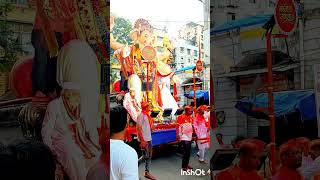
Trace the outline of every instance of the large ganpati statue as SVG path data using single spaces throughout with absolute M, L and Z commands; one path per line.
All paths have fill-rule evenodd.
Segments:
M 141 102 L 147 101 L 151 104 L 153 109 L 156 110 L 172 109 L 172 114 L 174 114 L 178 108 L 177 100 L 171 95 L 170 88 L 170 83 L 173 78 L 174 74 L 170 66 L 173 57 L 172 55 L 173 47 L 170 43 L 169 38 L 165 38 L 164 43 L 164 52 L 157 52 L 155 48 L 157 44 L 155 34 L 153 34 L 153 28 L 147 20 L 143 19 L 138 19 L 134 24 L 134 29 L 130 32 L 129 37 L 133 40 L 133 44 L 128 46 L 128 45 L 122 46 L 111 39 L 111 47 L 120 47 L 114 52 L 114 57 L 118 60 L 121 65 L 122 77 L 122 81 L 132 79 L 130 76 L 139 76 L 141 81 L 142 87 L 133 89 L 141 89 L 141 98 L 137 100 Z M 139 83 L 128 82 L 128 84 L 138 85 Z M 134 92 L 140 94 L 140 92 Z M 138 98 L 140 95 L 136 95 Z

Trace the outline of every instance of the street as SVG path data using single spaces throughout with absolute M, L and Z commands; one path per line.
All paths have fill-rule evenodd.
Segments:
M 175 152 L 174 148 L 169 148 L 164 150 L 162 149 L 160 150 L 161 152 L 156 151 L 155 154 L 156 157 L 153 158 L 151 162 L 150 171 L 157 179 L 158 180 L 191 180 L 210 179 L 210 177 L 207 172 L 209 168 L 209 155 L 207 151 L 206 154 L 206 158 L 207 164 L 200 164 L 196 155 L 197 151 L 197 149 L 195 145 L 195 143 L 193 143 L 191 152 L 190 163 L 189 163 L 193 168 L 193 170 L 199 169 L 203 169 L 206 173 L 206 175 L 204 176 L 198 176 L 194 175 L 194 176 L 190 175 L 190 176 L 185 175 L 183 176 L 181 175 L 181 171 L 182 155 Z M 139 171 L 140 179 L 143 180 L 147 178 L 144 178 L 144 162 L 142 161 L 139 167 Z

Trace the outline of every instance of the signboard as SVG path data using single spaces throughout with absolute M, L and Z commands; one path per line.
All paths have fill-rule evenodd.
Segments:
M 146 60 L 153 60 L 156 56 L 156 51 L 153 47 L 149 46 L 145 46 L 141 51 L 141 54 L 145 61 Z
M 294 1 L 292 0 L 278 0 L 275 10 L 275 19 L 282 33 L 287 34 L 291 33 L 295 28 L 297 24 L 297 13 Z
M 315 95 L 316 107 L 317 119 L 318 133 L 318 137 L 320 137 L 320 64 L 315 64 L 314 67 L 314 87 Z
M 199 73 L 200 72 L 203 70 L 203 62 L 200 60 L 199 59 L 196 63 L 196 69 Z

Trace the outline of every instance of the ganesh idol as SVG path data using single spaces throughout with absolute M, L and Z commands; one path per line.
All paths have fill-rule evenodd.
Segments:
M 174 114 L 178 108 L 177 100 L 171 95 L 170 88 L 171 80 L 176 79 L 170 65 L 173 55 L 172 57 L 173 46 L 168 43 L 164 43 L 163 52 L 156 52 L 156 39 L 157 39 L 153 33 L 153 28 L 147 20 L 143 19 L 138 19 L 134 24 L 134 28 L 129 35 L 133 42 L 130 46 L 117 46 L 120 48 L 115 51 L 114 56 L 118 60 L 121 65 L 122 77 L 121 75 L 122 80 L 127 82 L 123 84 L 132 84 L 130 89 L 141 89 L 141 96 L 139 92 L 135 91 L 137 97 L 141 97 L 138 101 L 149 101 L 153 110 L 158 110 L 162 111 L 165 109 L 172 109 L 172 114 Z M 139 77 L 141 83 L 133 83 L 128 82 L 129 77 L 133 75 Z M 127 90 L 128 86 L 126 86 L 123 90 Z M 134 86 L 140 86 L 142 87 L 131 87 Z

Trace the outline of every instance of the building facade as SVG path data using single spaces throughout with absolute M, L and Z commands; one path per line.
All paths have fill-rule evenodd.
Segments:
M 268 132 L 269 121 L 265 120 L 251 118 L 237 110 L 235 106 L 238 100 L 245 97 L 255 97 L 257 93 L 265 92 L 266 76 L 266 42 L 264 36 L 265 31 L 262 27 L 270 18 L 274 11 L 276 1 L 234 0 L 227 1 L 215 0 L 213 6 L 213 11 L 211 33 L 211 66 L 214 73 L 214 86 L 215 106 L 216 114 L 223 115 L 216 118 L 224 118 L 224 123 L 218 126 L 218 131 L 224 135 L 225 143 L 231 143 L 231 140 L 237 136 L 255 137 Z M 314 64 L 320 63 L 320 43 L 319 45 L 320 31 L 320 1 L 302 1 L 296 4 L 297 8 L 301 8 L 303 13 L 299 20 L 298 26 L 292 34 L 288 37 L 287 42 L 283 39 L 273 39 L 272 43 L 274 70 L 274 91 L 281 91 L 307 89 L 314 89 L 314 80 L 313 68 Z M 276 26 L 273 33 L 279 33 L 278 29 Z M 230 25 L 229 28 L 222 29 L 227 26 L 226 21 Z M 245 22 L 255 22 L 248 26 Z
M 35 8 L 29 4 L 30 3 L 26 0 L 12 0 L 14 1 L 10 1 L 10 2 L 14 8 L 11 12 L 9 12 L 7 17 L 2 17 L 2 20 L 6 20 L 8 23 L 10 27 L 14 32 L 14 36 L 18 41 L 21 45 L 26 54 L 24 55 L 29 55 L 33 54 L 33 48 L 31 42 L 31 34 L 33 26 L 35 15 Z M 0 55 L 4 53 L 3 48 L 0 52 Z
M 0 12 L 0 21 L 4 28 L 9 28 L 11 32 L 13 32 L 12 36 L 13 40 L 10 42 L 17 42 L 14 44 L 20 46 L 24 53 L 18 55 L 18 60 L 20 57 L 31 56 L 33 53 L 33 47 L 31 43 L 31 33 L 33 28 L 33 24 L 35 16 L 35 8 L 30 6 L 29 5 L 28 1 L 24 0 L 13 0 L 9 1 L 0 1 L 3 6 L 5 2 L 10 2 L 13 8 L 10 12 Z M 7 93 L 9 89 L 9 73 L 7 73 L 11 71 L 11 66 L 5 66 L 7 65 L 1 67 L 0 74 L 0 97 Z M 11 60 L 7 55 L 6 57 L 6 52 L 3 47 L 2 48 L 0 44 L 0 59 L 4 61 Z M 4 30 L 0 31 L 1 44 L 7 42 L 6 34 L 8 33 Z M 4 64 L 7 62 L 0 62 Z

